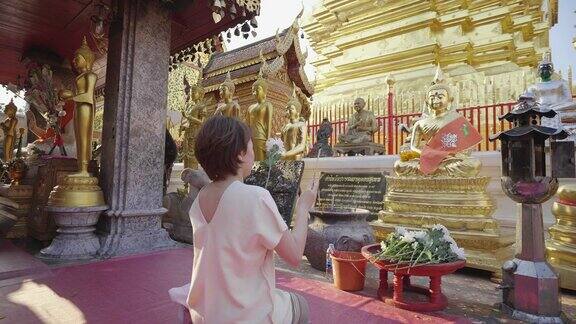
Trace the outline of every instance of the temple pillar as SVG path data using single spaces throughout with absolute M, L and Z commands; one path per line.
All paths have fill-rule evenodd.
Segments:
M 165 124 L 166 115 L 168 70 L 170 50 L 170 23 L 169 10 L 161 5 L 161 1 L 139 0 L 114 1 L 118 11 L 110 27 L 109 36 L 102 143 L 101 170 L 101 186 L 104 192 L 106 202 L 110 207 L 100 219 L 98 226 L 101 242 L 100 255 L 107 256 L 129 254 L 170 247 L 175 245 L 161 225 L 161 217 L 166 211 L 162 206 L 164 162 Z

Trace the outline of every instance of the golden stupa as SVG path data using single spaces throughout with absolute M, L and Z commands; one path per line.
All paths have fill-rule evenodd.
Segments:
M 543 54 L 549 51 L 549 30 L 556 24 L 558 15 L 558 0 L 513 1 L 419 0 L 375 1 L 356 1 L 322 0 L 306 18 L 303 28 L 311 40 L 311 46 L 318 55 L 312 64 L 318 69 L 314 109 L 329 110 L 336 114 L 339 105 L 352 102 L 358 96 L 375 99 L 385 96 L 388 88 L 384 80 L 386 76 L 392 75 L 396 78 L 395 91 L 395 114 L 417 113 L 424 106 L 426 86 L 433 75 L 435 66 L 439 63 L 450 76 L 449 82 L 454 86 L 454 100 L 457 107 L 467 107 L 514 101 L 537 77 L 534 71 Z

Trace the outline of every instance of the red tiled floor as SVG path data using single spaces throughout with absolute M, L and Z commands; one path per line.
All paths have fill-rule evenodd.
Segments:
M 192 249 L 176 249 L 141 255 L 112 259 L 93 263 L 53 269 L 50 276 L 0 286 L 0 323 L 15 323 L 177 323 L 178 306 L 169 300 L 168 289 L 185 284 L 189 280 L 192 261 Z M 282 272 L 277 272 L 277 285 L 281 288 L 298 292 L 305 296 L 310 305 L 312 323 L 422 323 L 466 323 L 466 319 L 443 314 L 420 314 L 396 309 L 370 297 L 340 291 L 325 283 L 294 277 Z

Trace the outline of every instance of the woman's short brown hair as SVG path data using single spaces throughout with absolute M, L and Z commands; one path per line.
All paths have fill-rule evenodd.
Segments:
M 198 132 L 195 143 L 195 155 L 199 163 L 212 181 L 220 180 L 229 175 L 236 175 L 241 162 L 238 157 L 243 152 L 247 151 L 247 146 L 251 138 L 249 127 L 237 119 L 223 116 L 214 116 L 207 120 Z

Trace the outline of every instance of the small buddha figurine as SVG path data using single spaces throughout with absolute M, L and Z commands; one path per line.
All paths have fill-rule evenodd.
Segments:
M 258 78 L 254 83 L 252 87 L 253 94 L 256 98 L 257 102 L 249 107 L 248 112 L 248 124 L 252 132 L 252 139 L 255 157 L 255 161 L 263 161 L 266 157 L 266 142 L 271 136 L 272 127 L 273 105 L 266 99 L 267 91 L 267 84 L 261 71 Z
M 285 153 L 282 154 L 282 159 L 287 160 L 298 160 L 305 154 L 307 134 L 307 124 L 304 119 L 300 117 L 302 105 L 296 96 L 295 87 L 292 97 L 288 102 L 286 106 L 286 117 L 288 117 L 289 121 L 282 129 L 281 134 L 281 138 L 285 147 Z
M 187 125 L 181 125 L 180 129 L 180 133 L 184 132 L 183 153 L 184 167 L 196 169 L 198 167 L 198 163 L 195 157 L 194 151 L 194 147 L 196 139 L 196 136 L 206 117 L 206 104 L 204 100 L 204 95 L 205 93 L 203 87 L 198 83 L 190 88 L 190 94 L 186 101 L 186 108 L 182 113 Z
M 220 85 L 219 89 L 219 93 L 221 100 L 217 105 L 215 115 L 222 115 L 230 117 L 240 118 L 240 107 L 238 103 L 233 100 L 235 90 L 235 86 L 232 80 L 228 71 L 225 81 Z
M 364 109 L 366 104 L 364 98 L 357 98 L 354 102 L 354 108 L 356 112 L 348 122 L 348 130 L 346 134 L 341 134 L 339 137 L 339 142 L 347 144 L 358 144 L 372 142 L 373 140 L 373 135 L 378 129 L 377 121 L 373 112 Z
M 92 70 L 93 65 L 95 58 L 94 54 L 89 47 L 84 37 L 81 47 L 76 51 L 73 61 L 73 65 L 78 75 L 76 78 L 76 91 L 66 90 L 60 90 L 59 95 L 60 99 L 65 100 L 72 99 L 76 104 L 74 119 L 74 126 L 76 141 L 76 148 L 78 168 L 78 173 L 71 176 L 86 177 L 90 177 L 88 170 L 88 165 L 92 157 L 92 142 L 93 126 L 95 110 L 95 101 L 94 92 L 97 79 L 97 75 Z
M 571 90 L 565 80 L 553 80 L 551 79 L 554 72 L 554 68 L 553 64 L 550 60 L 547 54 L 544 59 L 538 64 L 538 73 L 541 79 L 540 82 L 529 87 L 529 92 L 533 93 L 536 100 L 542 108 L 555 110 L 558 114 L 553 118 L 542 118 L 542 125 L 557 128 L 561 127 L 563 122 L 568 122 L 568 124 L 573 124 L 576 117 L 576 103 L 572 98 Z
M 399 176 L 421 177 L 425 175 L 421 170 L 420 165 L 422 152 L 425 146 L 433 139 L 436 134 L 440 132 L 448 125 L 462 116 L 453 109 L 451 104 L 454 98 L 451 95 L 449 86 L 443 83 L 441 76 L 441 71 L 438 67 L 435 83 L 428 89 L 427 96 L 427 102 L 430 115 L 425 115 L 412 126 L 410 137 L 410 150 L 402 152 L 400 160 L 396 161 L 394 168 L 395 173 Z M 471 157 L 470 152 L 466 150 L 450 153 L 442 159 L 435 170 L 430 176 L 467 178 L 477 176 L 481 167 L 481 162 L 477 159 Z M 459 139 L 454 135 L 452 138 L 448 137 L 445 144 L 447 146 L 455 145 Z M 478 136 L 476 129 L 466 129 L 465 133 L 473 133 Z
M 0 124 L 4 134 L 4 162 L 7 162 L 11 160 L 13 156 L 14 146 L 16 140 L 17 134 L 17 127 L 18 121 L 16 117 L 17 109 L 16 105 L 13 103 L 13 99 L 4 107 L 4 114 L 8 117 Z

